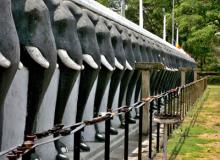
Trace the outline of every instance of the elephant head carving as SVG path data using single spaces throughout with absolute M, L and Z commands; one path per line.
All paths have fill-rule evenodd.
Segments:
M 115 66 L 115 55 L 113 47 L 111 41 L 111 37 L 110 32 L 106 24 L 106 20 L 102 17 L 100 17 L 98 22 L 97 23 L 95 28 L 98 42 L 100 50 L 101 56 L 101 64 L 107 68 L 108 70 L 113 71 Z
M 94 69 L 98 69 L 100 67 L 101 63 L 100 52 L 97 40 L 94 23 L 95 23 L 99 20 L 87 10 L 86 9 L 82 9 L 82 15 L 79 19 L 77 25 L 77 29 L 79 37 L 81 43 L 83 56 L 83 60 L 92 68 Z
M 140 48 L 142 59 L 144 62 L 149 62 L 149 56 L 146 49 L 146 42 L 144 38 L 143 39 L 142 35 L 139 35 L 138 41 L 139 41 Z
M 152 45 L 151 40 L 147 37 L 145 37 L 145 43 L 146 51 L 148 55 L 149 59 L 150 62 L 154 62 L 154 59 L 152 51 Z
M 51 17 L 51 22 L 58 52 L 58 56 L 59 58 L 60 64 L 65 66 L 67 68 L 80 71 L 79 70 L 83 69 L 82 62 L 82 51 L 81 47 L 77 33 L 77 23 L 76 19 L 71 12 L 68 6 L 58 0 L 44 0 L 49 9 Z
M 40 107 L 46 91 L 48 87 L 53 74 L 56 67 L 57 54 L 54 37 L 52 31 L 49 12 L 47 7 L 42 0 L 12 0 L 12 9 L 16 27 L 18 34 L 21 46 L 21 61 L 28 67 L 29 73 L 28 96 L 28 103 L 27 109 L 28 111 L 26 121 L 26 129 L 25 133 L 30 134 L 33 130 L 34 123 L 35 119 Z
M 2 121 L 3 113 L 3 107 L 6 96 L 18 67 L 18 65 L 20 58 L 20 52 L 19 41 L 16 30 L 11 10 L 11 0 L 3 0 L 1 1 L 0 10 L 0 61 L 0 138 L 1 136 L 2 125 L 3 119 Z M 0 145 L 1 143 L 1 137 L 0 139 Z
M 50 13 L 52 27 L 57 49 L 59 66 L 60 70 L 60 74 L 58 91 L 56 107 L 55 118 L 55 124 L 62 123 L 62 119 L 68 99 L 76 80 L 80 70 L 81 70 L 85 67 L 82 64 L 82 50 L 80 42 L 78 37 L 77 30 L 77 20 L 71 12 L 69 6 L 59 0 L 44 0 L 49 9 Z M 79 16 L 83 14 L 79 10 Z
M 11 10 L 11 0 L 4 0 L 1 2 L 0 11 L 0 26 L 1 24 L 0 31 L 0 42 L 1 40 L 0 47 L 0 109 L 4 103 L 4 100 L 11 83 L 12 80 L 18 67 L 18 63 L 20 59 L 20 52 L 19 41 L 16 30 Z
M 125 53 L 123 47 L 123 43 L 122 39 L 121 34 L 120 34 L 118 29 L 119 29 L 118 25 L 112 22 L 109 22 L 109 25 L 108 25 L 110 29 L 112 45 L 114 49 L 115 53 L 115 64 L 116 68 L 121 69 L 119 70 L 124 70 L 126 66 L 126 60 Z
M 129 33 L 131 40 L 132 43 L 132 47 L 136 61 L 137 62 L 141 62 L 142 60 L 141 52 L 140 49 L 140 45 L 137 38 L 139 38 L 135 35 L 137 34 L 131 31 L 129 31 Z
M 80 84 L 79 89 L 79 93 L 77 105 L 77 113 L 76 120 L 77 122 L 81 121 L 83 116 L 86 103 L 94 83 L 98 75 L 101 64 L 100 50 L 98 44 L 95 28 L 95 25 L 98 21 L 98 16 L 95 15 L 86 9 L 82 9 L 80 8 L 72 2 L 68 1 L 63 1 L 64 5 L 67 6 L 76 19 L 77 23 L 77 31 L 82 50 L 82 56 L 85 67 L 85 68 L 81 73 Z
M 121 34 L 123 42 L 123 46 L 127 61 L 128 64 L 126 64 L 128 70 L 133 70 L 135 63 L 135 59 L 133 51 L 132 46 L 131 40 L 128 34 L 128 30 L 125 28 L 123 28 L 123 30 Z

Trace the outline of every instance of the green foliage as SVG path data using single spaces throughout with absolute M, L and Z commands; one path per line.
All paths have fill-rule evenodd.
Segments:
M 113 10 L 118 12 L 120 9 L 120 1 L 118 0 L 97 0 L 97 2 L 98 2 L 109 8 L 111 8 Z
M 212 85 L 216 84 L 214 85 L 218 84 L 219 86 L 220 82 L 220 76 L 212 76 L 208 78 L 208 84 L 214 84 Z
M 108 0 L 96 0 L 100 3 L 103 4 L 103 5 L 108 7 Z
M 213 86 L 208 86 L 208 88 L 203 95 L 189 112 L 186 116 L 184 121 L 181 124 L 178 129 L 174 131 L 168 142 L 168 155 L 169 159 L 185 160 L 198 159 L 218 159 L 219 151 L 215 145 L 220 143 L 219 128 L 220 121 L 219 116 L 219 99 L 220 87 L 216 85 L 217 86 L 211 85 Z
M 179 35 L 180 45 L 190 54 L 195 58 L 198 63 L 199 67 L 203 70 L 210 70 L 219 71 L 220 67 L 219 63 L 220 53 L 220 37 L 214 36 L 215 32 L 220 31 L 220 0 L 175 0 L 175 19 L 176 27 L 178 24 L 179 30 Z M 161 37 L 162 37 L 163 27 L 163 8 L 165 8 L 167 17 L 167 41 L 171 42 L 172 22 L 171 16 L 172 8 L 172 0 L 143 0 L 144 18 L 144 28 L 153 33 Z M 139 23 L 139 0 L 127 0 L 126 3 L 127 3 L 126 18 L 127 18 L 135 23 Z M 111 6 L 120 2 L 120 0 L 97 0 L 108 7 L 115 8 Z M 120 6 L 117 7 L 120 9 Z
M 219 69 L 216 64 L 220 62 L 216 61 L 215 67 L 217 68 L 213 68 L 213 61 L 208 61 L 216 57 L 215 52 L 212 47 L 220 44 L 215 42 L 214 41 L 215 37 L 214 35 L 220 28 L 218 24 L 220 23 L 220 19 L 219 14 L 220 6 L 217 0 L 208 1 L 204 0 L 181 0 L 179 5 L 176 5 L 175 8 L 176 23 L 178 24 L 179 28 L 180 42 L 182 45 L 182 47 L 196 59 L 199 65 L 202 70 L 206 70 L 211 68 L 216 71 Z M 170 27 L 171 19 L 169 16 L 168 23 Z

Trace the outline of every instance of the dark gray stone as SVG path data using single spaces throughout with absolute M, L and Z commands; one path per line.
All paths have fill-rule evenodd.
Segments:
M 25 133 L 30 134 L 33 130 L 34 121 L 35 121 L 44 97 L 48 87 L 53 74 L 56 67 L 57 54 L 56 49 L 55 42 L 52 31 L 48 9 L 45 4 L 42 0 L 12 0 L 12 9 L 16 27 L 18 34 L 21 46 L 21 60 L 26 67 L 27 67 L 29 71 L 28 94 L 27 111 L 26 128 Z M 36 49 L 38 49 L 47 62 L 43 61 L 43 65 L 36 62 L 30 55 L 36 53 Z M 34 51 L 27 50 L 27 46 L 35 47 Z
M 0 54 L 1 54 L 7 59 L 9 63 L 4 67 L 3 68 L 4 64 L 3 65 L 1 61 L 0 68 L 0 143 L 1 145 L 2 137 L 2 122 L 4 121 L 3 117 L 5 116 L 4 113 L 3 108 L 6 96 L 14 77 L 18 67 L 18 65 L 20 58 L 20 51 L 19 42 L 11 11 L 11 0 L 3 0 L 1 1 L 0 10 L 0 43 Z
M 111 40 L 111 37 L 109 29 L 107 28 L 106 21 L 103 17 L 99 17 L 99 20 L 96 25 L 95 29 L 98 42 L 101 54 L 101 69 L 99 73 L 96 91 L 95 95 L 94 110 L 94 117 L 97 117 L 100 111 L 101 106 L 104 105 L 104 108 L 102 108 L 102 111 L 105 112 L 107 111 L 107 101 L 108 97 L 104 97 L 105 94 L 108 94 L 109 90 L 109 86 L 107 90 L 107 87 L 110 81 L 113 71 L 115 67 L 115 55 Z M 95 125 L 96 132 L 98 135 L 99 131 L 100 133 L 98 125 Z

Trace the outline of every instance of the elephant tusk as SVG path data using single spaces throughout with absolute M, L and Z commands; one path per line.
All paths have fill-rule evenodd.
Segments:
M 165 70 L 170 71 L 170 68 L 166 66 L 165 69 Z
M 18 67 L 19 70 L 23 69 L 24 66 L 22 62 L 19 62 Z
M 115 64 L 116 68 L 120 69 L 121 70 L 125 69 L 124 68 L 124 66 L 120 64 L 120 63 L 115 56 Z
M 87 54 L 83 54 L 83 59 L 88 65 L 94 69 L 98 69 L 98 66 L 94 60 L 91 55 Z
M 3 56 L 1 52 L 0 53 L 0 66 L 5 68 L 9 68 L 11 66 L 11 62 L 6 58 Z
M 47 68 L 45 69 L 49 68 L 49 64 L 50 65 L 48 61 L 45 59 L 38 48 L 31 46 L 25 46 L 26 49 L 31 58 L 37 63 L 44 68 Z
M 113 71 L 114 69 L 109 63 L 103 54 L 102 56 L 101 54 L 101 62 L 108 70 Z
M 85 68 L 85 66 L 83 65 L 81 65 L 81 70 L 84 70 Z
M 133 69 L 127 60 L 126 61 L 126 69 L 127 69 L 131 71 L 133 70 Z
M 174 71 L 174 69 L 169 67 L 165 67 L 165 70 L 172 71 Z
M 58 55 L 64 65 L 69 68 L 76 70 L 79 70 L 77 71 L 81 70 L 81 66 L 71 59 L 68 54 L 66 50 L 62 49 L 58 49 Z

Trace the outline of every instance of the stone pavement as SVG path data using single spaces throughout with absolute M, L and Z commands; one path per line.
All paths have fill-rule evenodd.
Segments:
M 129 137 L 129 155 L 128 159 L 131 160 L 138 160 L 138 134 L 134 135 Z M 124 152 L 124 148 L 123 144 L 111 152 L 111 160 L 123 160 L 124 158 L 123 154 Z M 142 147 L 142 160 L 146 160 L 148 159 L 149 143 L 148 136 L 143 136 Z M 156 133 L 153 133 L 153 154 L 155 154 L 156 142 Z M 162 126 L 160 132 L 161 133 L 160 140 L 161 141 L 160 144 L 162 144 L 162 135 L 163 131 L 162 130 Z M 156 132 L 156 128 L 154 125 L 154 132 Z
M 123 160 L 124 158 L 124 129 L 118 129 L 119 133 L 118 135 L 112 135 L 111 138 L 111 148 L 110 146 L 111 151 L 110 156 L 110 160 Z M 89 152 L 82 152 L 81 155 L 81 160 L 104 160 L 104 143 L 96 142 L 88 142 L 87 144 L 91 147 L 91 151 Z M 136 124 L 130 124 L 129 129 L 130 132 L 129 137 L 129 160 L 137 160 L 138 158 L 138 120 Z M 148 136 L 143 136 L 142 150 L 142 154 L 143 160 L 147 160 L 148 154 L 148 146 L 149 142 L 148 140 Z M 156 125 L 153 125 L 153 130 L 155 133 L 153 133 L 153 141 L 154 153 L 155 155 L 156 134 Z M 73 153 L 69 151 L 68 155 L 71 159 L 73 157 Z M 159 137 L 162 137 L 163 130 L 162 126 L 160 130 L 161 136 Z M 162 141 L 162 138 L 159 139 Z

